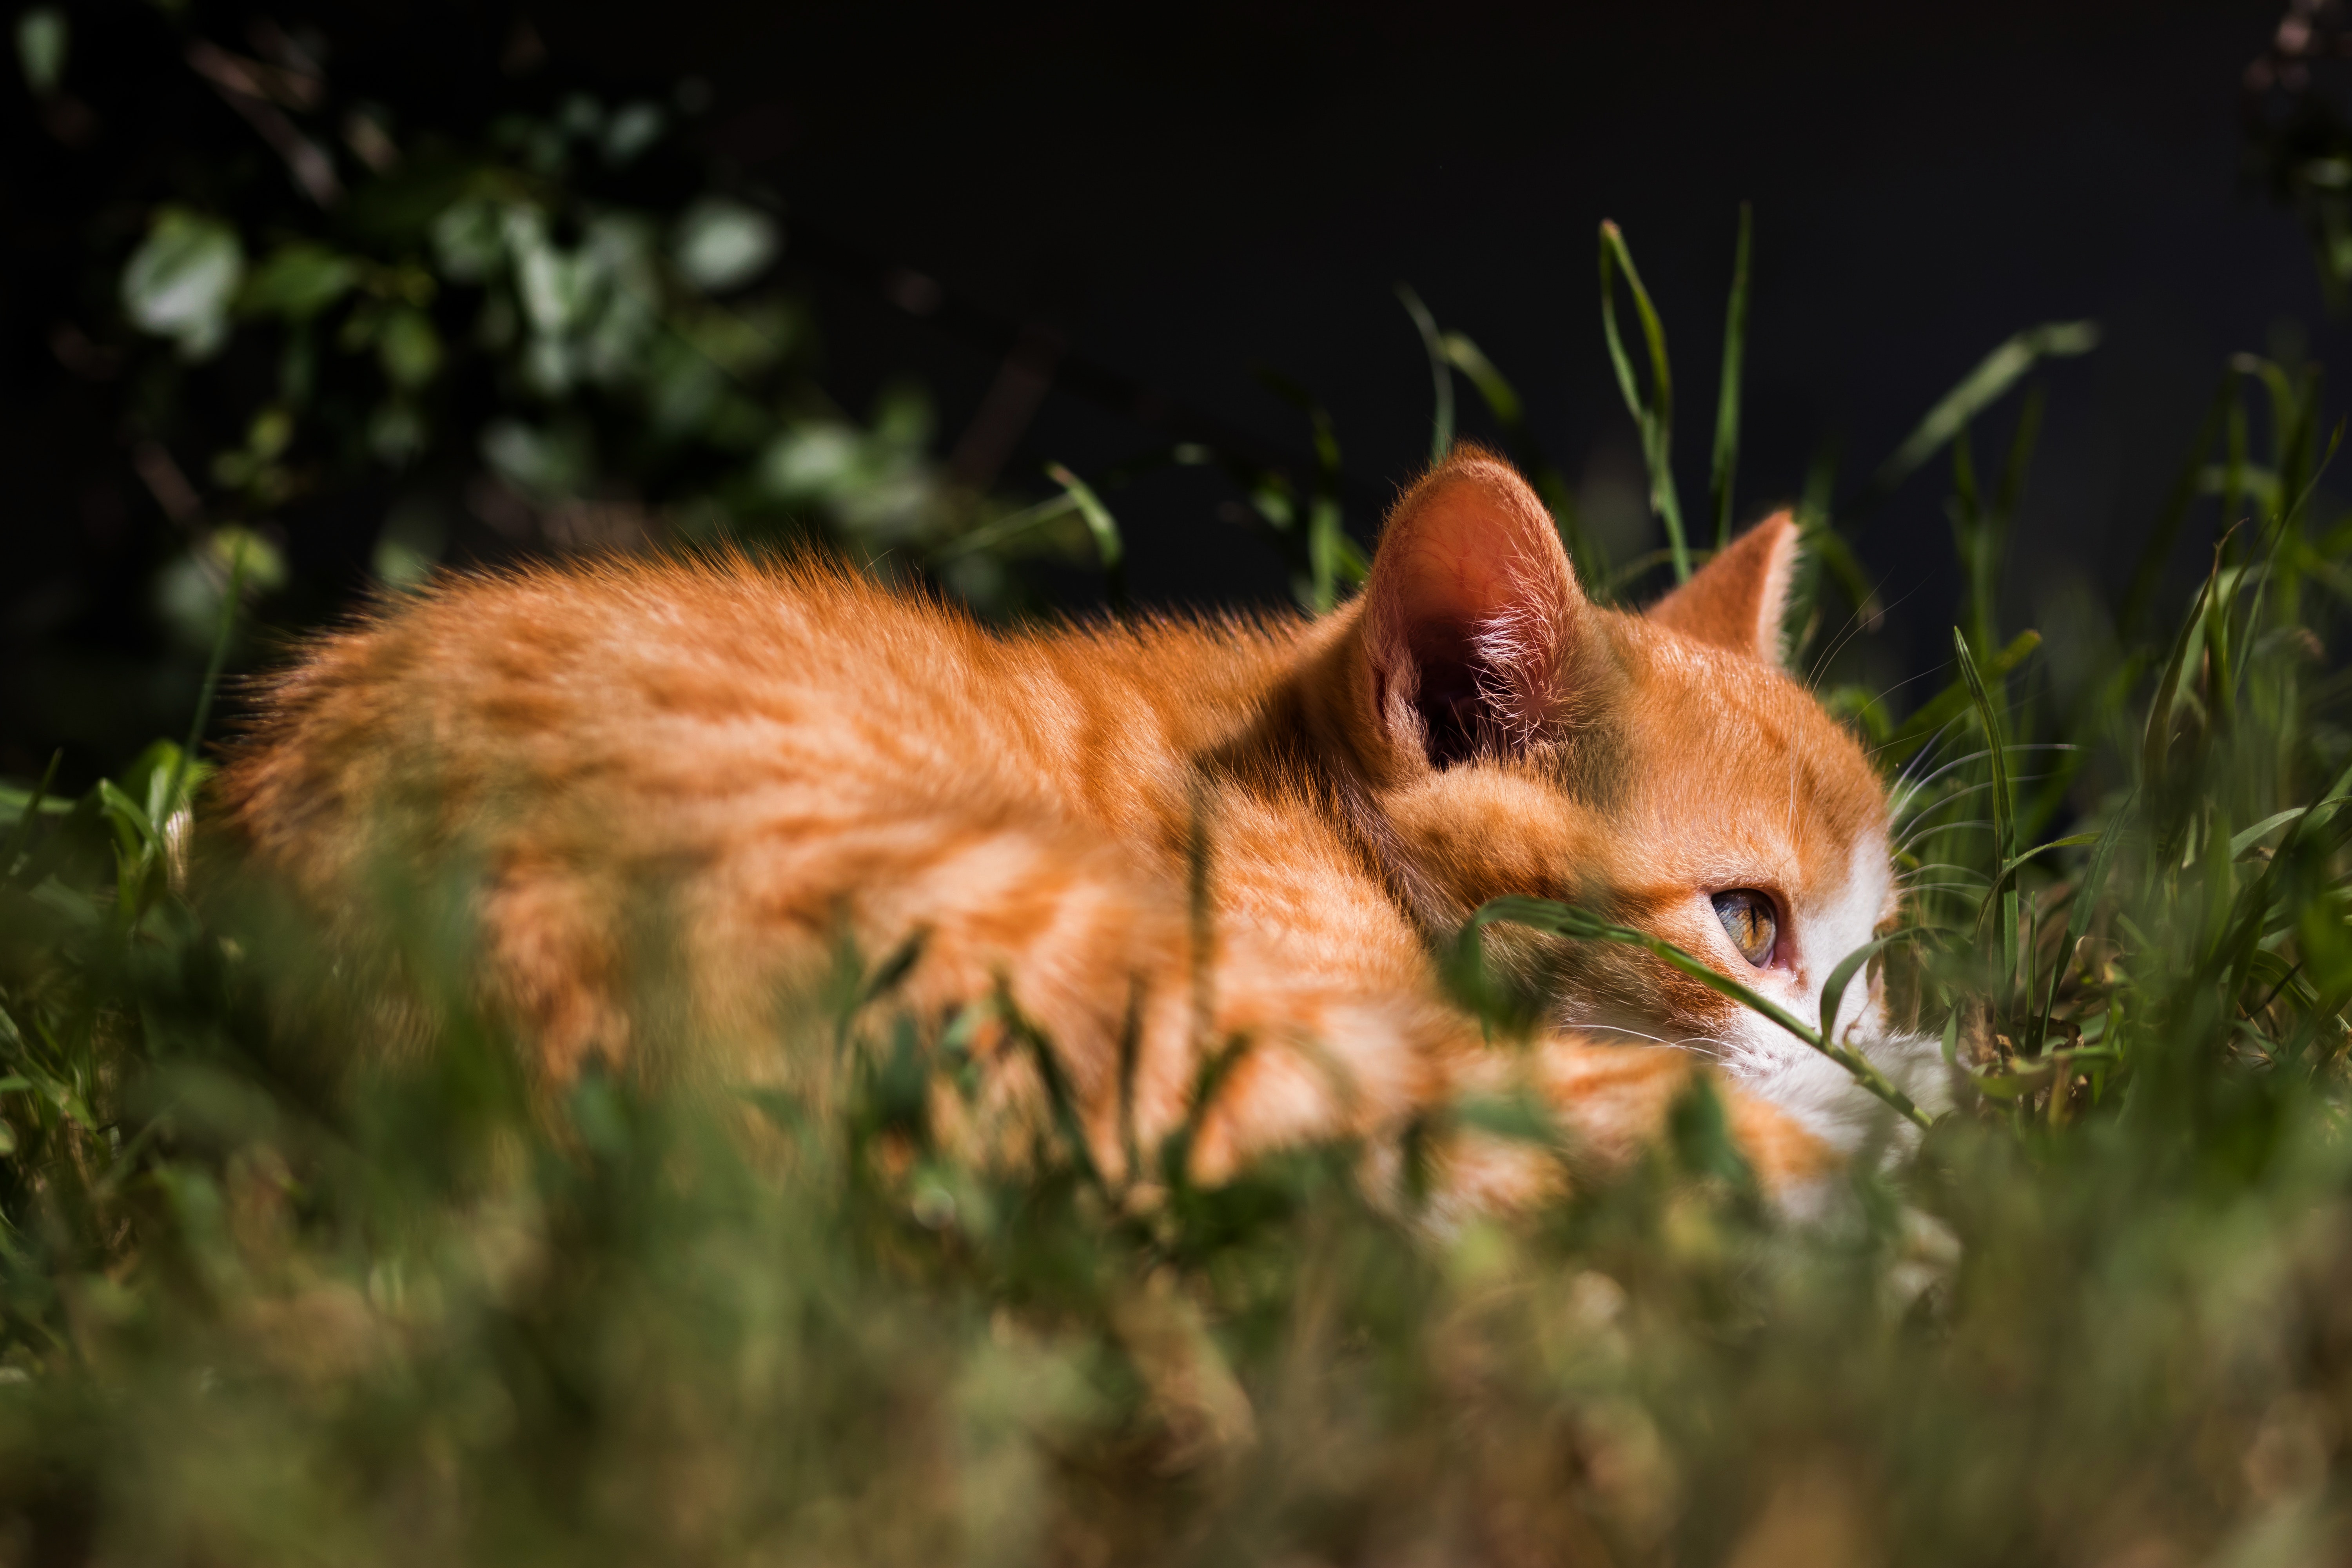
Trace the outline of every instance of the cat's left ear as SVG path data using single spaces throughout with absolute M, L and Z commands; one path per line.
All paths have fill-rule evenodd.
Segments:
M 1361 625 L 1370 710 L 1393 752 L 1440 768 L 1480 756 L 1510 757 L 1559 733 L 1579 674 L 1576 649 L 1591 615 L 1544 504 L 1507 462 L 1466 442 L 1401 499 L 1386 526 L 1365 587 Z
M 1765 519 L 1723 550 L 1695 575 L 1649 607 L 1647 619 L 1695 639 L 1780 666 L 1784 655 L 1783 622 L 1799 558 L 1800 531 L 1790 513 L 1784 510 Z

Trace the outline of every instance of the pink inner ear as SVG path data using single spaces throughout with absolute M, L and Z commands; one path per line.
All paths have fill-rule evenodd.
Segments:
M 1368 586 L 1367 633 L 1386 721 L 1441 766 L 1484 752 L 1520 751 L 1539 738 L 1560 706 L 1565 651 L 1582 606 L 1549 517 L 1522 480 L 1500 460 L 1476 454 L 1454 459 L 1414 488 L 1393 514 Z
M 1507 531 L 1495 525 L 1488 499 L 1463 487 L 1435 498 L 1401 543 L 1395 605 L 1400 618 L 1413 626 L 1444 625 L 1463 628 L 1482 626 L 1508 615 L 1515 594 Z

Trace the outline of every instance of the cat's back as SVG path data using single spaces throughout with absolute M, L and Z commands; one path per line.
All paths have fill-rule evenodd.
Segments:
M 939 716 L 973 708 L 971 686 L 995 682 L 1000 648 L 961 616 L 822 565 L 720 560 L 618 560 L 451 576 L 316 640 L 252 691 L 252 722 L 220 785 L 230 825 L 255 851 L 307 877 L 391 836 L 400 848 L 464 835 L 590 836 L 614 852 L 695 837 L 697 818 L 732 796 L 832 773 L 888 731 L 934 731 Z
M 232 826 L 249 847 L 310 880 L 343 877 L 354 854 L 437 850 L 467 835 L 575 858 L 718 855 L 750 825 L 804 820 L 810 832 L 885 798 L 912 816 L 934 798 L 963 811 L 1043 804 L 1139 833 L 1186 756 L 1246 721 L 1294 657 L 1294 626 L 1175 620 L 994 634 L 954 608 L 822 562 L 770 563 L 726 557 L 631 558 L 451 576 L 317 641 L 253 693 L 253 726 L 220 790 Z

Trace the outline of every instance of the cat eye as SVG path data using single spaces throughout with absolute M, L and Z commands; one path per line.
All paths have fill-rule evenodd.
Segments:
M 1772 899 L 1755 889 L 1735 889 L 1715 894 L 1711 902 L 1731 942 L 1753 966 L 1763 968 L 1772 956 L 1777 938 L 1777 918 Z

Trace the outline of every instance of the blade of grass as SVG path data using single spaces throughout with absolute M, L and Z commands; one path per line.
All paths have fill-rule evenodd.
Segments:
M 1468 378 L 1505 433 L 1512 456 L 1549 510 L 1563 544 L 1581 581 L 1589 584 L 1604 580 L 1610 566 L 1578 525 L 1575 504 L 1566 481 L 1526 424 L 1524 402 L 1515 388 L 1471 338 L 1458 331 L 1447 331 L 1441 342 L 1446 362 Z
M 1317 467 L 1314 494 L 1308 504 L 1305 534 L 1306 583 L 1295 585 L 1307 607 L 1317 614 L 1327 613 L 1336 603 L 1340 584 L 1360 583 L 1369 565 L 1360 550 L 1344 534 L 1339 497 L 1341 460 L 1334 426 L 1328 412 L 1302 384 L 1273 370 L 1261 368 L 1255 374 L 1260 384 L 1308 416 Z
M 1900 766 L 1970 705 L 1972 697 L 1965 679 L 1957 679 L 1926 703 L 1900 726 L 1878 753 L 1884 764 Z M 2042 639 L 2038 630 L 2022 631 L 1997 654 L 1983 661 L 1980 668 L 1988 679 L 2002 679 L 2037 648 Z
M 1008 979 L 1000 976 L 991 1000 L 998 1021 L 1016 1042 L 1028 1047 L 1045 1091 L 1054 1126 L 1081 1179 L 1100 1191 L 1106 1185 L 1085 1131 L 1084 1123 L 1064 1068 L 1044 1033 L 1013 1003 Z
M 233 637 L 242 597 L 247 552 L 241 543 L 232 552 L 216 631 L 185 742 L 172 758 L 168 778 L 161 793 L 162 813 L 153 820 L 134 865 L 119 884 L 134 896 L 118 898 L 117 918 L 125 931 L 135 926 L 146 909 L 152 866 L 159 856 L 165 857 L 167 879 L 177 875 L 169 848 L 173 821 L 185 806 L 184 799 L 193 759 L 208 725 L 210 710 Z
M 2196 642 L 2219 578 L 2219 556 L 2201 586 L 2179 630 L 2152 700 L 2142 739 L 2141 769 L 2144 783 L 2152 784 L 2163 773 L 2170 743 L 2171 721 L 2188 651 Z
M 1977 624 L 1978 649 L 1989 654 L 1996 645 L 1998 635 L 1998 598 L 2000 574 L 2006 559 L 2009 537 L 2022 490 L 2025 472 L 2037 440 L 2044 399 L 2041 386 L 2028 387 L 1990 507 L 1981 513 L 1971 590 L 1971 610 Z
M 1841 513 L 1853 519 L 1874 509 L 1985 408 L 2000 399 L 2041 359 L 2075 356 L 2090 352 L 2099 342 L 2099 329 L 2095 321 L 2048 322 L 2019 332 L 1994 349 L 1929 411 Z
M 2003 878 L 2013 876 L 2016 871 L 2040 856 L 2053 849 L 2095 843 L 2101 836 L 2094 833 L 2082 833 L 2053 839 L 2015 855 L 2004 863 L 1999 874 Z
M 1973 457 L 1969 429 L 1964 425 L 1954 433 L 1949 446 L 1954 489 L 1948 504 L 1955 552 L 1960 563 L 1966 585 L 1965 617 L 1969 624 L 1971 645 L 1975 649 L 1990 652 L 1993 635 L 1985 616 L 1985 589 L 1988 530 Z
M 945 542 L 929 553 L 932 563 L 942 563 L 973 552 L 996 548 L 1034 529 L 1067 515 L 1078 509 L 1075 497 L 1066 492 L 1004 516 Z
M 2224 530 L 2243 520 L 2242 514 L 2248 492 L 2249 436 L 2246 412 L 2242 395 L 2231 400 L 2228 406 L 2224 436 L 2224 456 L 2221 483 L 2221 525 Z M 2273 472 L 2271 487 L 2274 494 L 2277 481 Z
M 1433 407 L 1430 460 L 1433 465 L 1442 462 L 1453 444 L 1455 420 L 1452 367 L 1445 352 L 1445 344 L 1433 316 L 1415 290 L 1401 280 L 1394 285 L 1395 293 L 1419 332 L 1430 366 L 1433 386 Z
M 1516 438 L 1525 435 L 1524 403 L 1511 384 L 1472 339 L 1457 331 L 1444 333 L 1440 343 L 1447 363 L 1468 376 L 1496 419 Z
M 1991 515 L 2004 530 L 2011 523 L 2022 492 L 2025 471 L 2036 447 L 2046 398 L 2042 388 L 2038 384 L 2029 387 L 2021 402 L 2017 422 L 1997 485 Z
M 1599 262 L 1601 311 L 1605 341 L 1622 395 L 1639 428 L 1651 484 L 1652 505 L 1667 532 L 1677 583 L 1689 580 L 1691 564 L 1671 463 L 1672 381 L 1663 325 L 1615 223 L 1605 219 L 1600 226 Z M 1643 399 L 1616 321 L 1615 277 L 1623 273 L 1643 337 L 1652 373 L 1651 395 Z
M 1742 370 L 1748 304 L 1752 212 L 1750 203 L 1741 203 L 1731 288 L 1727 309 L 1724 348 L 1714 446 L 1710 472 L 1710 508 L 1714 517 L 1716 547 L 1720 549 L 1729 543 L 1733 508 L 1733 492 L 1738 445 Z
M 2005 866 L 2015 854 L 2004 729 L 1964 633 L 1956 626 L 1952 635 L 1960 671 L 1987 736 L 1995 852 Z M 2013 979 L 2017 967 L 2017 897 L 2011 872 L 2005 872 L 1988 892 L 1978 917 L 1979 930 L 1997 898 L 2001 915 L 2000 945 L 2005 979 Z
M 178 811 L 189 765 L 208 726 L 210 710 L 233 637 L 241 600 L 247 552 L 240 545 L 232 554 L 216 631 L 185 742 L 173 761 L 170 782 L 163 794 L 167 817 Z
M 1122 613 L 1129 607 L 1121 537 L 1116 521 L 1091 488 L 1058 461 L 1046 464 L 1045 473 L 1062 487 L 1086 522 L 1095 541 L 1105 576 L 1108 597 L 1114 611 Z

